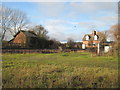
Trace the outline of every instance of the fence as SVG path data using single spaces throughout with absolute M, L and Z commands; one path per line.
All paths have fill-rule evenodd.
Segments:
M 12 49 L 16 48 L 17 49 L 22 48 L 26 48 L 26 45 L 25 44 L 13 43 L 2 43 L 2 48 L 7 49 Z
M 73 49 L 65 49 L 61 51 L 62 50 L 56 49 L 2 49 L 2 53 L 12 53 L 10 54 L 15 53 L 24 53 L 22 54 L 29 53 L 54 53 L 67 52 L 83 52 L 85 50 Z

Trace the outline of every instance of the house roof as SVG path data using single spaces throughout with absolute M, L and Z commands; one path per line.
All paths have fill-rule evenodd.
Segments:
M 27 31 L 21 30 L 17 33 L 16 34 L 13 39 L 10 40 L 9 43 L 13 41 L 16 36 L 21 32 L 23 32 L 26 37 L 26 38 L 35 37 L 37 38 L 37 36 L 34 32 L 30 31 Z
M 82 40 L 85 41 L 93 41 L 94 40 L 94 36 L 91 34 L 85 34 Z M 99 41 L 106 40 L 105 35 L 103 33 L 99 32 L 96 33 L 98 34 L 96 34 L 98 38 L 97 41 Z M 89 36 L 89 40 L 86 40 L 86 36 Z
M 15 37 L 21 32 L 23 32 L 26 37 L 37 37 L 37 35 L 31 31 L 27 31 L 21 30 L 13 37 Z

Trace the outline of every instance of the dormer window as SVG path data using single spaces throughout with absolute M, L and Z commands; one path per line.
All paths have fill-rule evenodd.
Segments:
M 96 34 L 94 37 L 94 40 L 98 40 L 98 36 Z
M 87 40 L 91 39 L 90 38 L 87 34 L 86 39 Z

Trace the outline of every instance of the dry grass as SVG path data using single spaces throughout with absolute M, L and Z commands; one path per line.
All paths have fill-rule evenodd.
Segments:
M 118 86 L 118 68 L 117 70 L 118 65 L 117 61 L 117 57 L 104 57 L 102 56 L 92 57 L 90 53 L 57 53 L 55 54 L 9 54 L 4 54 L 3 57 L 3 80 L 2 78 L 3 84 L 3 88 L 117 88 Z

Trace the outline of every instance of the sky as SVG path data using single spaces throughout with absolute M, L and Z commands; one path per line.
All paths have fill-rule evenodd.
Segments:
M 66 42 L 69 38 L 71 38 L 75 41 L 82 41 L 84 34 L 90 34 L 93 29 L 97 31 L 101 31 L 108 30 L 112 25 L 117 24 L 117 18 L 118 20 L 117 14 L 118 16 L 118 9 L 117 11 L 118 6 L 116 5 L 119 3 L 115 2 L 3 2 L 2 4 L 10 8 L 14 9 L 18 9 L 26 13 L 27 16 L 31 23 L 31 25 L 43 25 L 48 32 L 48 36 L 52 39 L 54 39 L 58 40 L 62 42 Z

